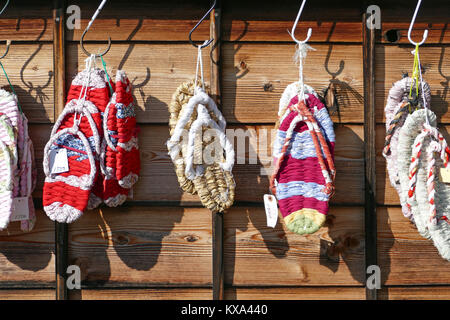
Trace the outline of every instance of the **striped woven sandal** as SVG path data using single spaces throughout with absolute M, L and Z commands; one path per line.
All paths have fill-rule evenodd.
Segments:
M 334 191 L 334 185 L 335 171 L 333 159 L 335 137 L 332 122 L 325 107 L 315 95 L 307 92 L 313 92 L 312 88 L 309 89 L 305 87 L 306 105 L 304 101 L 298 102 L 298 95 L 292 97 L 287 107 L 283 107 L 286 102 L 280 101 L 280 125 L 277 131 L 277 136 L 273 146 L 274 170 L 270 180 L 270 188 L 273 194 L 277 197 L 280 210 L 287 228 L 293 232 L 300 234 L 308 234 L 316 232 L 324 224 L 328 210 L 328 202 Z M 297 92 L 294 84 L 287 88 L 288 92 L 284 97 Z
M 34 205 L 31 194 L 34 189 L 36 177 L 36 170 L 34 162 L 34 152 L 32 143 L 28 133 L 28 121 L 26 117 L 20 109 L 16 95 L 0 88 L 0 112 L 7 116 L 17 137 L 17 142 L 18 156 L 16 169 L 13 173 L 15 183 L 13 193 L 14 198 L 24 197 L 28 198 L 28 219 L 24 220 L 21 220 L 21 227 L 22 231 L 31 231 L 34 226 L 36 219 Z
M 411 206 L 411 210 L 419 230 L 423 234 L 428 238 L 432 239 L 435 246 L 444 259 L 450 260 L 450 218 L 447 216 L 450 209 L 450 185 L 442 182 L 439 178 L 439 168 L 448 168 L 449 156 L 450 150 L 445 139 L 436 127 L 435 116 L 430 110 L 420 110 L 413 113 L 406 121 L 403 129 L 401 129 L 401 143 L 413 140 L 411 157 L 409 166 L 408 197 L 407 203 Z M 429 123 L 426 122 L 425 111 L 429 112 Z M 409 129 L 410 133 L 405 131 Z
M 197 87 L 194 91 L 195 93 L 182 108 L 175 127 L 172 131 L 171 137 L 167 143 L 169 154 L 174 164 L 180 185 L 191 192 L 193 186 L 203 205 L 213 212 L 222 212 L 229 208 L 234 202 L 235 184 L 232 174 L 235 156 L 233 147 L 225 134 L 226 122 L 212 98 L 201 88 Z M 221 149 L 210 159 L 204 159 L 204 149 L 212 145 L 208 140 L 213 140 L 215 149 Z M 196 137 L 201 134 L 202 142 L 198 143 Z M 194 163 L 194 159 L 202 159 L 200 164 Z
M 18 180 L 16 175 L 18 155 L 17 146 L 17 135 L 9 118 L 6 114 L 0 112 L 0 230 L 5 229 L 9 223 L 13 208 L 14 188 L 18 186 Z
M 413 221 L 413 216 L 406 203 L 406 194 L 401 192 L 401 188 L 397 165 L 397 149 L 399 132 L 405 121 L 407 116 L 418 109 L 423 108 L 423 98 L 428 106 L 432 98 L 429 85 L 425 81 L 423 84 L 424 93 L 422 98 L 422 88 L 419 86 L 419 95 L 415 95 L 415 90 L 412 90 L 414 94 L 414 99 L 409 99 L 409 93 L 411 92 L 411 84 L 413 80 L 409 77 L 406 77 L 396 82 L 395 82 L 389 92 L 385 109 L 386 125 L 386 134 L 384 147 L 382 153 L 386 160 L 389 179 L 391 184 L 396 190 L 399 196 L 402 207 L 402 214 Z
M 124 71 L 118 70 L 116 76 L 116 81 L 114 87 L 114 92 L 110 102 L 106 108 L 103 118 L 103 125 L 104 137 L 102 149 L 102 156 L 103 160 L 101 162 L 102 172 L 105 177 L 103 185 L 103 200 L 106 205 L 113 207 L 120 205 L 125 202 L 130 193 L 130 189 L 137 179 L 140 169 L 140 165 L 139 150 L 137 138 L 138 129 L 136 121 L 131 90 L 131 85 Z
M 103 135 L 101 115 L 110 99 L 110 92 L 106 85 L 105 75 L 104 71 L 93 67 L 95 58 L 91 56 L 87 61 L 86 69 L 79 73 L 73 81 L 68 96 L 68 102 L 52 129 L 51 137 L 44 149 L 44 172 L 46 176 L 43 193 L 43 200 L 44 210 L 51 219 L 60 222 L 70 223 L 78 219 L 88 207 L 95 208 L 102 200 L 101 195 L 96 195 L 91 191 L 96 183 L 98 177 L 101 146 L 101 140 Z M 49 154 L 51 150 L 60 149 L 64 147 L 67 151 L 69 171 L 60 173 L 51 173 L 49 166 Z M 102 191 L 102 182 L 99 182 L 100 188 Z

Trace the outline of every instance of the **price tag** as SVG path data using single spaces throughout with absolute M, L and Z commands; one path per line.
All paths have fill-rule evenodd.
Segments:
M 54 149 L 50 151 L 50 171 L 55 174 L 57 173 L 61 173 L 69 171 L 68 159 L 67 154 L 67 149 L 63 148 L 59 149 Z
M 441 182 L 446 183 L 450 183 L 450 168 L 440 168 L 439 177 Z
M 264 203 L 267 221 L 267 226 L 273 228 L 276 226 L 278 217 L 278 210 L 276 198 L 272 195 L 266 194 L 264 196 Z
M 13 199 L 12 209 L 12 213 L 10 217 L 10 221 L 17 221 L 28 220 L 29 218 L 29 206 L 28 197 L 18 197 Z

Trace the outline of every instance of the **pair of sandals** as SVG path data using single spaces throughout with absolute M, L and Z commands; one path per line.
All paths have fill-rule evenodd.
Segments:
M 214 101 L 202 87 L 198 87 L 192 80 L 179 86 L 173 96 L 169 109 L 170 116 L 169 123 L 171 137 L 167 142 L 168 151 L 174 165 L 180 187 L 185 192 L 198 195 L 203 206 L 215 213 L 222 212 L 231 207 L 234 201 L 235 189 L 235 184 L 232 173 L 235 155 L 233 146 L 226 136 L 225 132 L 226 122 Z
M 90 210 L 97 207 L 103 202 L 109 206 L 116 206 L 122 204 L 126 199 L 132 186 L 137 180 L 140 168 L 139 152 L 137 142 L 137 130 L 130 84 L 123 71 L 118 71 L 116 75 L 116 83 L 107 80 L 108 76 L 104 71 L 93 66 L 95 57 L 90 57 L 87 61 L 86 69 L 79 73 L 72 82 L 68 95 L 66 106 L 53 127 L 50 138 L 44 149 L 44 172 L 46 176 L 44 185 L 43 196 L 44 210 L 51 219 L 63 223 L 70 223 L 78 219 L 86 209 Z M 50 152 L 63 148 L 67 150 L 68 171 L 59 173 L 52 172 L 50 166 Z
M 422 236 L 427 239 L 431 239 L 443 258 L 450 261 L 450 225 L 447 215 L 450 210 L 450 186 L 439 179 L 439 168 L 447 168 L 450 151 L 444 138 L 437 128 L 436 114 L 421 105 L 423 98 L 427 107 L 430 103 L 431 97 L 429 85 L 425 81 L 419 89 L 419 94 L 412 99 L 408 98 L 413 80 L 407 77 L 394 84 L 389 93 L 388 102 L 385 109 L 387 134 L 383 154 L 386 158 L 390 181 L 399 194 L 404 215 L 412 220 Z
M 300 84 L 296 82 L 289 85 L 285 90 L 280 100 L 278 115 L 279 119 L 276 125 L 277 133 L 272 152 L 274 167 L 274 171 L 270 180 L 270 190 L 277 198 L 280 211 L 284 219 L 285 224 L 290 231 L 303 235 L 313 233 L 320 229 L 325 222 L 328 211 L 328 201 L 334 193 L 335 168 L 334 163 L 334 151 L 335 135 L 332 121 L 325 106 L 319 99 L 313 88 L 304 83 L 305 101 L 299 101 Z
M 1 180 L 0 185 L 0 229 L 5 229 L 11 221 L 16 221 L 16 217 L 21 223 L 21 231 L 31 231 L 35 224 L 36 219 L 34 206 L 32 197 L 32 193 L 36 184 L 36 169 L 34 159 L 34 150 L 33 145 L 28 133 L 28 120 L 20 109 L 16 95 L 1 89 L 0 90 L 0 176 Z M 18 207 L 18 201 L 22 202 L 25 204 Z M 15 212 L 18 210 L 25 210 L 28 212 Z

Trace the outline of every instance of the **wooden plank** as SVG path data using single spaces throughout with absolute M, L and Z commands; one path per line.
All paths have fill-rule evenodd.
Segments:
M 19 101 L 30 123 L 48 123 L 53 122 L 54 117 L 53 112 L 53 105 L 54 101 L 53 94 L 53 63 L 52 59 L 53 53 L 51 44 L 14 44 L 14 41 L 11 45 L 8 55 L 1 60 L 18 96 Z M 2 73 L 2 87 L 7 90 L 11 90 Z
M 210 38 L 215 40 L 209 45 L 211 72 L 211 94 L 220 108 L 221 102 L 221 87 L 222 63 L 221 59 L 222 27 L 222 10 L 221 8 L 222 2 L 219 0 L 219 2 L 215 2 L 215 7 L 210 14 Z M 224 261 L 223 257 L 224 251 L 224 223 L 223 212 L 213 213 L 212 222 L 212 256 L 212 273 L 213 277 L 212 282 L 212 298 L 215 300 L 224 300 Z
M 365 214 L 364 219 L 365 223 L 365 269 L 373 265 L 377 265 L 377 229 L 376 218 L 377 214 L 376 201 L 376 152 L 375 148 L 376 140 L 376 128 L 375 89 L 375 29 L 369 29 L 364 27 L 367 20 L 367 15 L 365 12 L 362 16 L 363 33 L 364 81 L 364 151 L 365 159 L 364 163 L 365 173 Z M 366 287 L 366 295 L 368 300 L 377 300 L 377 290 L 372 288 Z
M 314 234 L 306 236 L 301 236 L 288 231 L 280 220 L 274 229 L 267 227 L 264 208 L 243 208 L 235 207 L 225 214 L 225 257 L 226 283 L 235 286 L 353 286 L 362 284 L 365 278 L 364 261 L 364 207 L 331 207 L 327 225 Z
M 415 23 L 414 27 L 411 33 L 411 36 L 414 41 L 418 41 L 422 39 L 424 31 L 427 29 L 428 33 L 426 44 L 450 44 L 450 28 L 448 23 L 431 23 L 435 21 L 432 17 L 428 23 Z M 382 22 L 382 38 L 380 39 L 382 43 L 400 43 L 410 45 L 407 34 L 408 35 L 409 23 L 402 23 L 396 22 Z M 398 41 L 391 41 L 395 39 Z
M 54 116 L 57 120 L 64 107 L 64 103 L 66 90 L 65 89 L 66 53 L 65 32 L 66 28 L 65 23 L 65 6 L 64 1 L 59 0 L 54 2 L 53 16 L 54 22 L 53 39 L 54 37 L 53 48 L 53 59 L 55 75 L 54 82 Z M 68 225 L 64 223 L 55 222 L 55 249 L 56 259 L 55 263 L 56 279 L 56 300 L 67 300 L 68 296 L 66 282 L 67 278 L 68 258 Z
M 211 216 L 207 209 L 199 208 L 176 208 L 170 207 L 160 208 L 128 207 L 124 208 L 98 210 L 85 213 L 79 221 L 70 225 L 69 240 L 70 264 L 80 265 L 83 284 L 93 288 L 100 286 L 109 287 L 137 287 L 141 286 L 164 287 L 211 286 Z M 233 207 L 225 215 L 225 261 L 226 283 L 241 286 L 264 286 L 275 285 L 279 286 L 320 285 L 359 285 L 364 277 L 363 262 L 364 257 L 363 226 L 363 208 L 348 207 L 331 209 L 328 225 L 312 236 L 304 237 L 288 232 L 279 224 L 274 230 L 266 227 L 264 210 L 260 208 Z M 281 271 L 284 277 L 279 277 Z
M 74 290 L 70 292 L 70 299 L 73 300 L 207 300 L 211 299 L 212 291 L 210 288 L 162 288 L 140 289 L 119 289 L 100 289 Z
M 363 300 L 365 296 L 364 292 L 364 288 L 350 287 L 320 287 L 272 288 L 268 287 L 256 288 L 239 288 L 234 287 L 225 289 L 225 298 L 228 300 L 328 300 Z M 71 299 L 96 300 L 180 300 L 207 300 L 211 295 L 211 289 L 203 288 L 154 288 L 150 289 L 91 289 L 71 292 Z
M 170 136 L 166 125 L 141 125 L 141 131 L 139 136 L 142 166 L 140 177 L 138 182 L 134 188 L 134 201 L 170 201 L 186 203 L 198 202 L 197 196 L 183 193 L 179 187 L 172 163 L 167 153 L 165 143 Z M 273 126 L 228 126 L 229 129 L 254 130 L 255 133 L 250 140 L 245 141 L 245 152 L 241 153 L 236 152 L 237 156 L 236 164 L 233 170 L 237 185 L 236 201 L 242 201 L 261 202 L 263 194 L 269 190 L 268 174 L 271 169 L 271 139 Z M 337 171 L 336 186 L 336 193 L 332 200 L 333 204 L 364 204 L 363 159 L 363 127 L 354 125 L 336 125 L 336 132 L 337 142 L 335 150 L 335 159 Z M 42 163 L 44 147 L 50 137 L 51 125 L 30 125 L 30 134 L 33 140 L 35 150 L 36 164 Z M 42 190 L 44 178 L 42 166 L 37 165 L 38 173 L 37 185 L 33 197 L 42 199 Z M 235 150 L 242 141 L 234 138 Z M 267 144 L 263 143 L 266 136 Z M 250 158 L 255 159 L 250 163 Z
M 247 43 L 243 44 L 223 44 L 223 114 L 229 123 L 263 123 L 272 122 L 276 119 L 280 97 L 287 85 L 298 80 L 298 69 L 293 60 L 296 45 L 290 44 L 260 44 Z M 340 112 L 332 115 L 333 121 L 363 123 L 363 85 L 362 50 L 360 45 L 336 45 L 314 44 L 315 51 L 309 51 L 305 63 L 304 72 L 305 82 L 315 88 L 320 93 L 329 86 L 331 80 L 336 82 Z M 334 78 L 328 71 L 332 73 L 339 73 L 340 65 L 343 67 L 339 74 Z
M 430 107 L 438 116 L 438 121 L 442 123 L 450 123 L 450 114 L 448 102 L 450 98 L 449 84 L 450 82 L 450 65 L 444 62 L 450 60 L 450 46 L 446 45 L 426 47 L 420 47 L 420 55 L 421 63 L 425 71 L 423 75 L 423 79 L 428 82 L 431 88 L 432 99 Z M 401 79 L 402 72 L 408 72 L 410 76 L 412 74 L 413 56 L 411 52 L 414 48 L 410 45 L 393 46 L 383 45 L 376 45 L 376 69 L 375 73 L 376 83 L 376 97 L 377 119 L 378 123 L 385 121 L 384 110 L 388 93 L 394 82 Z
M 380 290 L 380 298 L 386 300 L 388 299 L 393 300 L 450 300 L 450 286 L 429 286 L 413 287 L 409 286 L 407 287 L 387 287 Z
M 13 290 L 9 289 L 7 290 L 0 290 L 0 300 L 55 300 L 55 291 L 48 289 L 31 289 Z
M 165 143 L 169 137 L 168 127 L 161 125 L 141 125 L 141 131 L 139 136 L 142 168 L 139 180 L 134 189 L 134 201 L 169 201 L 198 202 L 197 196 L 183 193 L 179 187 L 172 163 L 167 153 Z M 261 203 L 263 195 L 269 191 L 269 176 L 271 168 L 271 140 L 273 126 L 228 126 L 228 129 L 242 129 L 241 133 L 245 134 L 246 129 L 253 130 L 254 134 L 245 147 L 244 152 L 238 152 L 238 145 L 245 141 L 233 139 L 237 157 L 236 164 L 232 170 L 236 181 L 236 201 L 252 201 Z M 336 193 L 332 200 L 333 204 L 364 204 L 363 159 L 363 127 L 352 125 L 336 125 L 336 139 L 335 158 L 337 174 L 336 183 Z M 264 144 L 263 138 L 267 138 L 267 144 Z M 251 164 L 249 158 L 253 159 Z
M 412 223 L 404 217 L 399 207 L 378 207 L 378 260 L 382 275 L 382 285 L 386 286 L 397 285 L 415 285 L 450 284 L 450 276 L 448 272 L 449 265 L 447 261 L 441 258 L 431 241 L 421 237 Z
M 365 295 L 364 288 L 352 287 L 319 287 L 271 288 L 235 288 L 237 287 L 227 289 L 226 294 L 226 298 L 232 300 L 236 299 L 237 300 L 365 300 Z
M 41 41 L 53 41 L 53 19 L 43 16 L 39 18 L 23 16 L 23 15 L 13 19 L 3 17 L 0 21 L 0 39 L 9 39 L 13 41 L 34 41 L 32 42 Z M 26 15 L 28 10 L 24 10 Z M 5 12 L 9 11 L 8 7 Z
M 296 46 L 289 44 L 274 44 L 269 46 L 260 44 L 241 44 L 238 48 L 231 44 L 224 44 L 222 52 L 223 56 L 222 103 L 224 115 L 229 123 L 272 123 L 276 120 L 279 100 L 285 87 L 298 78 L 298 71 L 292 59 Z M 196 50 L 189 44 L 147 44 L 132 43 L 128 44 L 114 44 L 105 59 L 111 74 L 118 68 L 126 70 L 134 86 L 134 93 L 137 103 L 137 115 L 139 123 L 167 123 L 169 118 L 167 108 L 170 103 L 172 94 L 182 82 L 191 80 L 195 76 Z M 362 102 L 362 54 L 360 46 L 339 46 L 315 45 L 316 51 L 309 53 L 305 67 L 305 75 L 307 83 L 315 87 L 318 92 L 328 87 L 332 77 L 324 67 L 329 53 L 328 69 L 332 72 L 337 72 L 341 59 L 344 64 L 343 72 L 334 79 L 338 85 L 338 97 L 340 105 L 340 122 L 363 123 Z M 68 69 L 67 80 L 72 79 L 84 65 L 85 55 L 80 50 L 78 44 L 69 44 L 68 49 Z M 87 49 L 93 52 L 105 46 L 103 44 L 86 44 Z M 210 73 L 209 65 L 205 63 L 205 75 Z M 338 113 L 332 116 L 334 121 L 339 121 Z M 209 58 L 205 50 L 203 59 L 207 62 Z M 278 57 L 270 60 L 266 57 Z M 260 112 L 263 105 L 265 112 Z
M 37 221 L 35 227 L 31 232 L 25 233 L 20 230 L 20 226 L 18 222 L 11 222 L 8 229 L 0 232 L 0 288 L 31 287 L 55 287 L 55 268 L 54 245 L 54 224 L 45 214 L 42 210 L 36 210 Z
M 296 15 L 292 14 L 292 20 L 287 20 L 283 21 L 277 20 L 266 20 L 262 19 L 258 20 L 241 20 L 230 17 L 224 23 L 224 40 L 235 42 L 243 41 L 274 42 L 288 42 L 293 44 L 293 40 L 286 30 L 291 30 Z M 330 42 L 337 43 L 341 42 L 352 43 L 361 43 L 361 22 L 355 22 L 313 21 L 303 20 L 303 16 L 301 21 L 299 22 L 295 33 L 301 35 L 306 35 L 308 28 L 313 28 L 311 39 L 307 42 L 313 43 L 322 42 Z
M 134 87 L 134 95 L 137 105 L 136 109 L 138 121 L 142 123 L 168 123 L 169 116 L 168 109 L 172 96 L 176 89 L 181 83 L 193 80 L 195 76 L 197 50 L 190 44 L 131 44 L 113 44 L 110 51 L 104 57 L 108 71 L 111 75 L 115 75 L 115 70 L 120 69 L 126 70 L 128 76 Z M 67 81 L 71 81 L 84 66 L 85 55 L 78 44 L 71 44 L 67 45 Z M 104 47 L 104 44 L 86 44 L 86 49 L 91 52 L 96 52 Z M 209 83 L 210 63 L 204 63 L 205 80 Z M 208 51 L 203 49 L 203 61 L 209 61 Z
M 105 209 L 87 212 L 75 223 L 69 225 L 69 263 L 80 266 L 82 283 L 91 286 L 105 285 L 112 286 L 140 286 L 144 285 L 167 286 L 187 286 L 212 285 L 211 265 L 212 261 L 211 240 L 211 214 L 207 209 L 199 208 L 190 209 L 169 207 L 159 208 L 131 207 L 122 207 L 115 209 Z

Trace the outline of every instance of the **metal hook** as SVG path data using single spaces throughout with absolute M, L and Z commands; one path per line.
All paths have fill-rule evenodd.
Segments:
M 411 34 L 414 23 L 420 6 L 422 1 L 423 0 L 418 0 L 418 1 L 413 17 L 408 30 L 408 39 L 412 45 L 413 44 L 415 46 L 419 45 L 419 46 L 423 44 L 426 40 L 428 35 L 428 29 L 425 30 L 423 36 L 422 41 L 418 43 L 414 42 L 411 38 Z
M 84 31 L 80 40 L 80 44 L 82 49 L 87 56 L 91 56 L 91 52 L 90 54 L 84 47 L 84 43 L 83 45 L 84 38 L 87 32 L 88 31 L 98 15 L 105 4 L 107 0 L 103 0 L 92 17 L 88 25 Z M 110 50 L 111 46 L 111 39 L 112 38 L 108 37 L 108 46 L 104 52 L 97 54 L 95 54 L 95 57 L 99 57 L 103 56 Z
M 290 34 L 288 30 L 288 32 L 291 36 L 294 41 L 298 44 L 303 44 L 307 42 L 310 38 L 312 33 L 312 29 L 310 27 L 308 30 L 306 39 L 302 41 L 300 41 L 296 39 L 294 34 L 300 17 L 304 7 L 306 0 L 303 0 L 295 21 L 291 31 Z
M 191 37 L 193 32 L 198 28 L 198 27 L 207 17 L 216 6 L 216 0 L 214 0 L 212 7 L 208 10 L 204 16 L 203 16 L 189 33 L 189 41 L 193 46 L 197 48 L 199 47 L 202 49 L 210 45 L 214 40 L 213 38 L 208 40 L 208 41 L 201 45 L 200 46 L 195 44 Z

